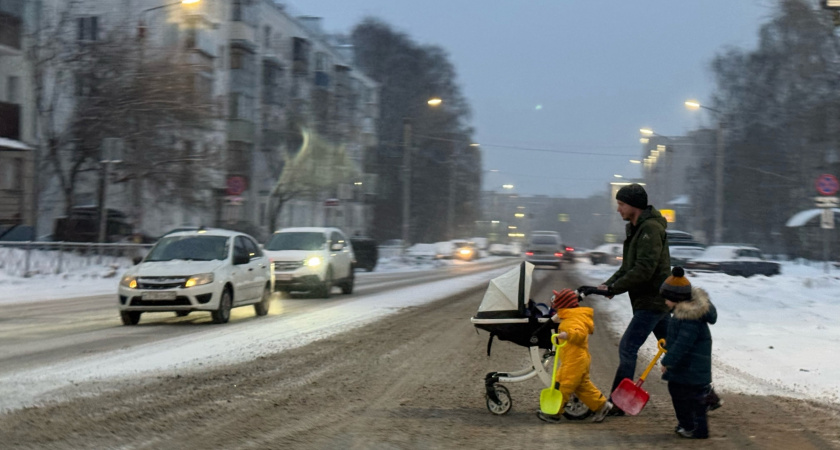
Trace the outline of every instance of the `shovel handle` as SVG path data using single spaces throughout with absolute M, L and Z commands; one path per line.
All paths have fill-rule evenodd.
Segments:
M 662 354 L 666 352 L 664 345 L 665 345 L 665 339 L 660 339 L 657 344 L 658 344 L 658 350 L 655 356 L 641 376 L 639 380 L 636 385 L 639 386 L 643 383 L 649 373 L 660 358 Z
M 557 385 L 559 390 L 559 380 L 557 380 L 557 366 L 559 359 L 559 354 L 558 350 L 566 345 L 567 341 L 564 339 L 561 345 L 559 342 L 558 334 L 552 334 L 551 341 L 554 346 L 554 361 L 552 373 L 552 386 Z

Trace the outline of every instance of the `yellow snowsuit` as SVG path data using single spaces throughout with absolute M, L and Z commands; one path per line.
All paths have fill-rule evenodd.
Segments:
M 579 307 L 575 308 L 563 308 L 556 312 L 561 321 L 558 328 L 558 333 L 565 331 L 568 335 L 567 344 L 558 349 L 560 360 L 560 367 L 557 374 L 564 400 L 569 398 L 573 392 L 591 411 L 598 411 L 604 405 L 607 400 L 599 390 L 591 381 L 589 376 L 591 357 L 588 347 L 588 338 L 594 331 L 594 313 L 592 308 L 586 307 Z

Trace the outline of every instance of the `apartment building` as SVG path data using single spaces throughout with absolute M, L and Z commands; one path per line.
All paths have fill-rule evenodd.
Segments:
M 0 0 L 0 234 L 11 225 L 33 226 L 35 222 L 34 146 L 35 141 L 33 116 L 34 108 L 29 80 L 31 76 L 31 66 L 27 63 L 24 53 L 25 34 L 33 19 L 34 9 L 25 0 Z
M 212 118 L 199 127 L 175 127 L 165 135 L 166 158 L 152 153 L 150 145 L 161 147 L 159 132 L 154 143 L 134 133 L 113 131 L 91 137 L 83 126 L 66 133 L 84 97 L 97 94 L 99 87 L 87 77 L 71 73 L 60 79 L 57 74 L 79 70 L 80 65 L 44 70 L 37 79 L 44 91 L 60 93 L 52 117 L 37 116 L 42 127 L 33 142 L 59 142 L 63 150 L 77 150 L 83 141 L 110 142 L 85 160 L 71 199 L 55 177 L 45 176 L 40 190 L 39 233 L 48 234 L 55 219 L 71 206 L 103 205 L 125 212 L 136 231 L 153 237 L 177 226 L 198 224 L 242 229 L 257 235 L 272 231 L 270 226 L 305 225 L 327 225 L 343 227 L 348 234 L 366 233 L 368 217 L 366 200 L 374 191 L 375 178 L 361 172 L 364 149 L 376 144 L 374 123 L 378 112 L 377 84 L 352 66 L 352 48 L 321 32 L 318 18 L 293 16 L 280 4 L 270 0 L 202 0 L 178 3 L 131 0 L 34 0 L 28 3 L 36 10 L 43 44 L 51 35 L 62 36 L 63 52 L 97 48 L 98 44 L 120 39 L 136 63 L 125 76 L 138 78 L 151 76 L 142 65 L 156 60 L 189 65 L 189 93 L 212 106 Z M 324 184 L 322 191 L 288 199 L 279 215 L 272 219 L 271 193 L 288 160 L 300 150 L 302 130 L 335 148 L 358 174 L 354 179 Z M 156 189 L 171 183 L 180 186 L 181 195 L 162 198 Z M 141 178 L 156 171 L 171 171 L 171 177 Z M 137 169 L 147 161 L 146 171 Z M 36 100 L 27 99 L 30 109 Z M 79 59 L 90 57 L 82 51 Z M 20 78 L 35 78 L 31 73 Z

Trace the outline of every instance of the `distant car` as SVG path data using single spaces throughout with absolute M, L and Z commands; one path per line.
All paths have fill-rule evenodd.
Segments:
M 623 245 L 621 244 L 610 243 L 601 245 L 592 250 L 589 251 L 590 262 L 594 265 L 603 264 L 616 265 L 620 265 L 622 261 Z
M 275 289 L 283 292 L 300 291 L 309 291 L 322 298 L 329 298 L 333 286 L 339 286 L 344 294 L 352 294 L 354 286 L 354 267 L 355 257 L 351 243 L 340 229 L 325 227 L 298 227 L 281 229 L 275 232 L 264 246 L 264 250 L 274 265 Z
M 569 245 L 565 245 L 564 248 L 563 256 L 563 260 L 566 262 L 573 263 L 575 262 L 575 253 L 576 249 L 573 247 Z
M 472 261 L 480 258 L 479 250 L 474 242 L 462 240 L 452 241 L 454 245 L 452 256 L 453 259 L 458 259 L 466 261 Z
M 186 316 L 192 311 L 210 311 L 214 323 L 221 324 L 229 321 L 231 309 L 240 306 L 253 305 L 258 316 L 265 316 L 268 312 L 271 298 L 273 277 L 269 259 L 263 253 L 254 239 L 246 234 L 233 231 L 216 229 L 178 232 L 161 238 L 143 259 L 123 275 L 118 287 L 119 312 L 124 325 L 137 325 L 143 312 L 173 311 L 179 316 Z
M 740 276 L 749 277 L 755 275 L 773 276 L 781 273 L 781 263 L 765 259 L 758 248 L 745 245 L 714 245 L 708 247 L 701 255 L 687 262 L 684 267 L 689 273 L 696 272 L 719 272 L 734 276 Z
M 564 247 L 561 242 L 559 233 L 553 232 L 533 232 L 526 246 L 525 251 L 525 260 L 535 265 L 550 265 L 559 269 L 562 267 Z
M 374 239 L 366 237 L 352 237 L 350 240 L 352 246 L 356 261 L 355 267 L 363 269 L 369 272 L 373 271 L 377 265 L 378 257 L 378 247 L 376 242 Z
M 495 243 L 490 245 L 488 249 L 488 253 L 495 256 L 521 256 L 522 254 L 521 246 L 517 243 L 509 244 L 503 244 Z
M 684 266 L 689 261 L 700 256 L 705 251 L 704 247 L 697 245 L 670 245 L 669 248 L 671 266 Z

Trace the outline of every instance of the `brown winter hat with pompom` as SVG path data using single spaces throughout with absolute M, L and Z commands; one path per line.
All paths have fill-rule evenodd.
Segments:
M 672 275 L 667 278 L 660 288 L 660 294 L 666 299 L 674 302 L 689 301 L 691 300 L 691 284 L 685 276 L 684 268 L 678 266 L 673 268 Z

